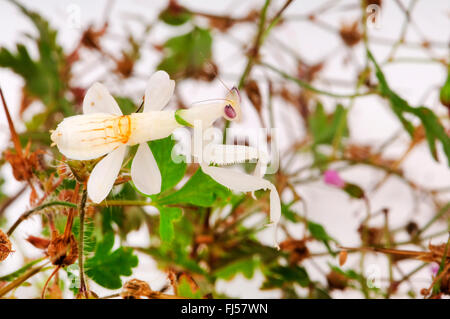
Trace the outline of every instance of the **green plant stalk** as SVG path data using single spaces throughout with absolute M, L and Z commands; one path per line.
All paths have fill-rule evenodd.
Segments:
M 84 252 L 83 254 L 84 246 L 84 226 L 85 212 L 85 208 L 87 197 L 87 191 L 88 190 L 84 189 L 80 205 L 79 212 L 80 223 L 79 230 L 79 240 L 78 244 L 79 258 L 79 269 L 80 285 L 79 292 L 85 295 L 86 298 L 89 298 L 89 296 L 85 279 L 84 268 Z
M 313 86 L 308 83 L 288 74 L 269 64 L 265 62 L 260 62 L 259 64 L 266 67 L 271 70 L 277 73 L 284 78 L 288 80 L 292 81 L 296 83 L 301 87 L 312 92 L 323 95 L 338 98 L 353 98 L 366 96 L 374 94 L 377 94 L 377 91 L 368 91 L 363 93 L 343 94 L 334 93 L 319 89 Z
M 439 270 L 436 276 L 439 276 L 443 271 L 446 265 L 446 261 L 447 259 L 450 242 L 450 234 L 449 232 L 449 237 L 446 244 L 444 254 L 443 254 L 439 269 Z M 439 293 L 441 285 L 442 279 L 441 279 L 437 281 L 433 288 L 433 290 L 435 293 Z
M 246 66 L 238 84 L 238 89 L 242 89 L 245 83 L 245 81 L 252 68 L 254 64 L 254 59 L 258 54 L 260 46 L 262 43 L 262 38 L 264 31 L 265 22 L 266 22 L 267 9 L 271 1 L 272 0 L 266 0 L 262 9 L 261 10 L 260 18 L 258 26 L 258 32 L 254 44 L 252 48 L 253 54 L 249 56 Z M 223 143 L 226 143 L 226 132 L 230 125 L 230 121 L 227 120 L 225 123 L 224 130 L 223 139 Z
M 445 206 L 441 208 L 437 214 L 420 229 L 417 234 L 416 236 L 418 239 L 420 235 L 424 232 L 435 222 L 439 219 L 450 210 L 450 202 L 445 205 Z
M 10 291 L 18 287 L 27 280 L 44 269 L 44 268 L 49 262 L 49 261 L 44 264 L 40 266 L 37 266 L 32 268 L 27 272 L 21 276 L 17 278 L 9 284 L 2 288 L 0 288 L 0 297 L 4 296 L 6 294 Z

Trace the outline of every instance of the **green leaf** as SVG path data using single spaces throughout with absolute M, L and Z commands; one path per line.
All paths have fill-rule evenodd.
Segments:
M 266 280 L 262 285 L 261 289 L 267 289 L 282 288 L 286 285 L 291 285 L 292 283 L 296 283 L 303 287 L 308 286 L 310 282 L 309 277 L 306 271 L 303 267 L 297 266 L 275 266 L 268 270 L 266 274 Z
M 248 279 L 252 278 L 254 274 L 254 270 L 259 266 L 259 259 L 252 257 L 247 259 L 242 260 L 238 260 L 218 269 L 213 273 L 216 277 L 226 279 L 224 280 L 229 280 L 235 276 L 236 274 L 241 273 Z
M 181 25 L 185 23 L 189 20 L 191 19 L 192 15 L 188 10 L 181 6 L 177 5 L 174 7 L 169 4 L 169 7 L 162 11 L 159 16 L 159 19 L 168 24 L 176 26 Z
M 448 66 L 448 72 L 446 80 L 443 86 L 441 87 L 440 92 L 440 102 L 450 110 L 450 63 Z
M 348 130 L 346 117 L 347 115 L 346 109 L 340 104 L 336 106 L 334 113 L 327 115 L 322 104 L 318 103 L 316 106 L 315 110 L 308 118 L 309 128 L 313 137 L 315 145 L 324 144 L 332 144 L 333 140 L 338 133 L 342 136 L 348 136 Z
M 290 221 L 295 223 L 296 222 L 300 219 L 299 218 L 297 214 L 291 209 L 292 204 L 296 203 L 294 201 L 288 205 L 281 203 L 281 211 L 283 216 Z
M 307 226 L 308 224 L 308 230 L 314 238 L 318 240 L 323 242 L 329 252 L 334 256 L 335 254 L 331 249 L 328 242 L 332 241 L 336 243 L 338 242 L 328 234 L 323 226 L 317 223 L 312 222 L 308 220 Z
M 215 181 L 209 176 L 202 172 L 200 167 L 196 172 L 181 189 L 159 200 L 158 203 L 163 205 L 172 204 L 190 204 L 203 207 L 210 207 L 215 202 L 217 198 L 225 198 L 230 195 L 230 191 L 225 187 Z
M 111 207 L 106 207 L 101 210 L 101 219 L 102 231 L 104 234 L 113 230 L 112 225 L 114 223 L 119 227 L 119 234 L 122 239 L 125 239 L 127 234 L 132 231 L 137 230 L 141 227 L 146 215 L 142 208 L 137 206 L 109 206 Z M 136 200 L 138 197 L 135 190 L 130 183 L 125 183 L 118 194 L 109 197 L 114 200 Z
M 212 37 L 209 30 L 195 27 L 191 31 L 185 34 L 171 38 L 164 45 L 165 56 L 158 66 L 158 69 L 163 70 L 170 74 L 172 78 L 179 78 L 192 76 L 197 74 L 202 71 L 206 62 L 212 57 Z
M 26 264 L 26 265 L 15 271 L 7 275 L 0 277 L 0 282 L 4 281 L 9 282 L 10 282 L 21 276 L 23 274 L 34 265 L 42 261 L 45 258 L 40 258 Z
M 201 299 L 202 295 L 199 289 L 194 292 L 191 287 L 190 283 L 188 281 L 185 277 L 182 277 L 179 284 L 178 285 L 178 295 L 182 297 L 185 297 L 191 299 Z
M 161 175 L 162 179 L 161 192 L 170 189 L 179 183 L 183 177 L 185 173 L 186 169 L 186 163 L 183 158 L 179 158 L 180 162 L 178 163 L 174 162 L 172 158 L 172 151 L 175 145 L 175 141 L 170 136 L 163 139 L 155 140 L 148 143 L 151 149 L 159 168 Z
M 25 82 L 25 91 L 33 97 L 41 99 L 48 107 L 55 108 L 61 108 L 66 104 L 63 92 L 65 89 L 65 83 L 60 79 L 64 76 L 68 76 L 65 72 L 66 64 L 65 55 L 62 48 L 56 41 L 57 31 L 51 28 L 47 20 L 35 12 L 29 10 L 24 7 L 15 1 L 12 1 L 32 22 L 38 31 L 39 37 L 34 39 L 38 49 L 39 57 L 37 60 L 32 60 L 26 47 L 21 44 L 17 44 L 15 54 L 4 48 L 0 48 L 0 66 L 7 67 L 24 78 Z
M 133 254 L 132 249 L 121 247 L 116 250 L 112 251 L 114 243 L 114 233 L 110 232 L 104 235 L 103 241 L 97 244 L 94 256 L 86 260 L 86 274 L 93 280 L 100 285 L 109 289 L 118 289 L 122 287 L 121 276 L 130 276 L 132 273 L 132 269 L 138 265 L 138 258 Z
M 164 242 L 172 242 L 174 235 L 174 228 L 173 223 L 181 218 L 182 214 L 182 209 L 175 207 L 159 207 L 160 217 L 160 226 L 159 228 L 161 240 Z
M 136 107 L 134 103 L 130 98 L 118 96 L 116 96 L 114 97 L 118 104 L 123 114 L 128 115 L 126 114 L 130 114 L 136 112 Z
M 430 109 L 423 106 L 415 107 L 410 106 L 407 101 L 402 98 L 393 91 L 390 88 L 381 69 L 370 51 L 368 49 L 367 54 L 369 59 L 373 62 L 376 72 L 377 77 L 379 82 L 378 86 L 382 96 L 389 99 L 392 109 L 412 138 L 414 131 L 414 127 L 411 122 L 406 119 L 405 114 L 410 114 L 414 115 L 420 119 L 425 129 L 427 142 L 431 153 L 434 159 L 437 161 L 436 140 L 442 141 L 441 142 L 448 161 L 448 165 L 450 166 L 450 138 L 446 133 L 445 129 L 440 122 L 438 118 Z
M 365 194 L 362 188 L 355 184 L 350 183 L 346 183 L 343 189 L 349 196 L 357 199 L 361 199 L 364 198 Z

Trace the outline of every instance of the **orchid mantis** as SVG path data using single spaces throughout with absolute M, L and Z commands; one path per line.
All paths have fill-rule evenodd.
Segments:
M 200 123 L 203 128 L 210 128 L 216 120 L 222 117 L 231 121 L 239 121 L 241 116 L 239 91 L 235 88 L 230 90 L 225 99 L 215 100 L 183 110 L 171 111 L 162 111 L 174 92 L 175 82 L 163 71 L 158 71 L 151 76 L 145 91 L 143 112 L 123 115 L 116 101 L 102 84 L 98 83 L 93 84 L 86 93 L 83 103 L 83 114 L 65 118 L 51 134 L 51 139 L 63 155 L 73 160 L 89 160 L 104 156 L 93 169 L 87 183 L 87 192 L 90 199 L 97 204 L 105 199 L 111 190 L 122 166 L 126 154 L 127 146 L 139 144 L 131 166 L 131 178 L 136 188 L 141 192 L 148 195 L 157 194 L 161 189 L 161 174 L 147 141 L 161 139 L 170 135 L 178 128 Z M 254 176 L 223 168 L 208 165 L 212 163 L 221 165 L 250 160 L 259 159 L 260 152 L 253 148 L 245 146 L 221 145 L 209 145 L 210 153 L 200 164 L 203 171 L 219 183 L 233 190 L 243 192 L 252 192 L 262 189 L 270 189 L 270 220 L 274 227 L 278 223 L 281 213 L 280 200 L 275 186 L 263 178 L 267 160 L 259 161 Z M 233 154 L 231 162 L 224 158 L 224 152 Z

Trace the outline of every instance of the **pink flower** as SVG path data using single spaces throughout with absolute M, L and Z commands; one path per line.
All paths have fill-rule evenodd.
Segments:
M 434 262 L 430 265 L 430 269 L 434 277 L 435 276 L 437 275 L 440 268 L 439 264 L 438 264 Z
M 343 188 L 345 185 L 345 181 L 340 177 L 338 172 L 330 169 L 331 170 L 326 170 L 324 173 L 324 182 L 329 185 L 335 186 L 339 188 Z

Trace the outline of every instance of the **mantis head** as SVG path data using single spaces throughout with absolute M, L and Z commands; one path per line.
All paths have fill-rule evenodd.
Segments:
M 223 112 L 223 116 L 228 120 L 231 121 L 235 121 L 239 122 L 241 118 L 241 109 L 240 105 L 241 103 L 241 99 L 239 91 L 236 87 L 233 87 L 228 93 L 225 100 L 225 104 Z

